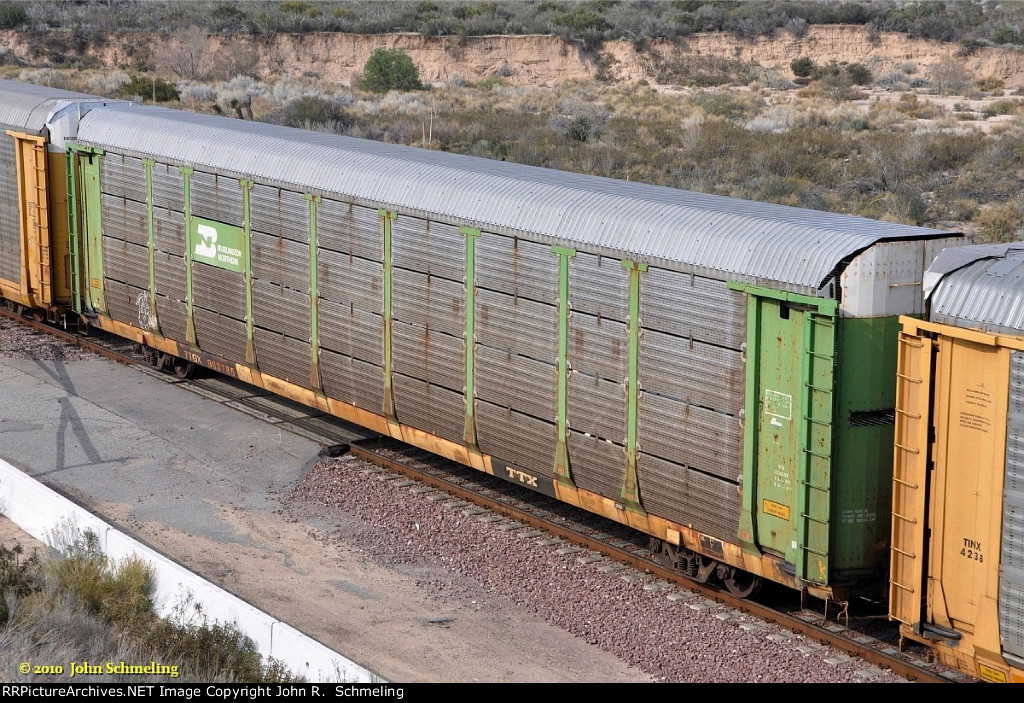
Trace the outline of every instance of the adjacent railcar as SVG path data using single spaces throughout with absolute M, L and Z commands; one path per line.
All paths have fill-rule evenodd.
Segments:
M 890 599 L 890 618 L 901 622 L 901 637 L 931 646 L 943 663 L 992 682 L 1024 681 L 1024 243 L 967 247 L 942 253 L 925 276 L 929 307 L 927 320 L 902 318 L 899 352 Z
M 46 315 L 53 319 L 70 304 L 72 287 L 67 230 L 67 207 L 64 139 L 76 137 L 78 119 L 93 106 L 113 104 L 94 96 L 51 88 L 0 80 L 0 297 L 41 317 Z
M 197 362 L 376 430 L 643 530 L 656 540 L 665 562 L 699 579 L 720 578 L 736 593 L 748 594 L 763 577 L 824 597 L 846 598 L 851 589 L 883 584 L 888 551 L 897 315 L 921 313 L 919 287 L 924 267 L 957 234 L 828 213 L 795 209 L 156 108 L 90 110 L 67 154 L 72 178 L 71 256 L 83 282 L 75 309 L 102 328 L 138 341 L 182 373 Z

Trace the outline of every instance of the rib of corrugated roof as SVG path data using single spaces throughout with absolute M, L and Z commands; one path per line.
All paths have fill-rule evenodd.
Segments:
M 929 268 L 943 272 L 930 297 L 929 319 L 935 322 L 996 333 L 1024 335 L 1024 243 L 973 246 L 961 248 L 954 253 L 943 252 Z
M 373 206 L 397 207 L 399 211 L 662 266 L 749 282 L 771 282 L 814 294 L 841 260 L 883 239 L 915 239 L 946 236 L 952 233 L 825 212 L 813 211 L 578 174 L 225 118 L 156 108 L 93 111 L 83 121 L 78 140 L 84 144 L 305 191 L 346 196 Z
M 94 96 L 53 88 L 4 80 L 0 80 L 0 123 L 17 128 L 27 133 L 42 134 L 51 115 L 70 103 L 83 100 L 99 100 Z

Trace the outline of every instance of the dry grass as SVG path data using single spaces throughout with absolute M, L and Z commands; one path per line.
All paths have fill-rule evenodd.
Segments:
M 131 675 L 132 683 L 187 681 L 271 683 L 297 681 L 279 660 L 263 660 L 253 641 L 233 626 L 208 621 L 198 604 L 187 599 L 179 603 L 172 618 L 158 618 L 153 611 L 153 571 L 149 565 L 134 557 L 114 564 L 98 551 L 96 537 L 90 533 L 80 534 L 66 523 L 49 535 L 50 554 L 26 556 L 20 548 L 0 547 L 0 681 L 23 683 L 32 681 L 123 682 L 126 678 L 106 666 L 160 664 L 156 673 Z M 72 676 L 72 663 L 89 666 L 88 672 Z M 34 665 L 28 674 L 18 673 L 21 663 Z M 37 671 L 34 666 L 61 667 L 60 671 Z

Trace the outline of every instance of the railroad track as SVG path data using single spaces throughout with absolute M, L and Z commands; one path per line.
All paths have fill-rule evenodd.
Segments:
M 205 371 L 190 380 L 152 367 L 152 359 L 126 340 L 106 334 L 92 336 L 42 323 L 0 308 L 0 315 L 33 329 L 121 363 L 137 365 L 168 382 L 311 439 L 324 447 L 323 456 L 338 456 L 347 452 L 379 467 L 379 471 L 412 480 L 519 523 L 555 543 L 566 543 L 593 554 L 593 560 L 628 568 L 688 592 L 761 619 L 918 682 L 946 682 L 968 678 L 896 648 L 895 627 L 880 637 L 869 634 L 885 616 L 847 613 L 842 621 L 825 619 L 825 604 L 817 610 L 790 608 L 774 603 L 739 598 L 710 584 L 700 584 L 660 565 L 657 554 L 649 549 L 647 536 L 616 523 L 540 494 L 376 434 L 236 380 Z

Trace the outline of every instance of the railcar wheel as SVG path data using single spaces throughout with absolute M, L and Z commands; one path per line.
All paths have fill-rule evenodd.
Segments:
M 760 577 L 745 571 L 733 568 L 729 576 L 722 580 L 728 591 L 733 595 L 739 598 L 747 598 L 754 594 L 759 588 L 761 584 L 761 579 Z
M 184 379 L 189 378 L 192 376 L 194 368 L 193 363 L 176 357 L 172 362 L 172 370 L 177 377 Z
M 31 310 L 30 315 L 32 320 L 38 323 L 42 323 L 46 318 L 46 311 L 40 308 L 36 308 Z

